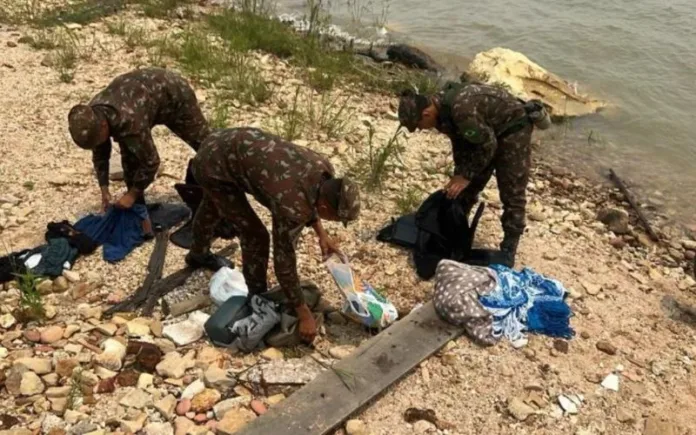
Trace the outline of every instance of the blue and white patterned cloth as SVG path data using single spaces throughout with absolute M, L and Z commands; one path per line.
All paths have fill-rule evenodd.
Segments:
M 575 334 L 569 323 L 572 312 L 564 300 L 567 291 L 559 281 L 548 278 L 526 267 L 520 272 L 501 265 L 493 265 L 489 267 L 496 272 L 498 285 L 493 292 L 479 297 L 479 301 L 493 316 L 493 337 L 505 337 L 513 342 L 524 338 L 524 332 L 530 332 L 539 333 L 555 337 L 570 338 Z

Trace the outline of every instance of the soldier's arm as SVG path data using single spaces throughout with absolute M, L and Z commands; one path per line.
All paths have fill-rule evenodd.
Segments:
M 160 158 L 149 130 L 137 136 L 129 136 L 124 138 L 121 143 L 138 158 L 139 166 L 133 177 L 133 182 L 131 190 L 133 194 L 141 194 L 154 181 L 160 164 Z
M 476 176 L 483 172 L 491 163 L 497 150 L 497 141 L 494 131 L 478 116 L 474 113 L 456 110 L 454 116 L 460 137 L 464 143 L 455 143 L 453 147 L 453 154 L 455 165 L 455 175 L 459 175 L 468 180 L 472 180 Z
M 102 188 L 109 186 L 109 168 L 112 145 L 110 137 L 107 141 L 93 149 L 92 154 L 92 160 L 99 186 Z
M 304 226 L 296 224 L 290 220 L 274 216 L 272 233 L 273 241 L 273 253 L 275 273 L 281 287 L 294 307 L 305 303 L 297 270 L 297 264 L 295 246 L 298 237 Z

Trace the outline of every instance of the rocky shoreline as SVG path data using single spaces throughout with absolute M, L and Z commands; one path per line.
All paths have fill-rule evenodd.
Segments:
M 695 433 L 696 389 L 693 374 L 696 346 L 693 340 L 695 281 L 690 275 L 696 248 L 695 239 L 675 230 L 663 230 L 665 241 L 658 246 L 649 240 L 619 192 L 538 160 L 529 187 L 529 228 L 521 244 L 519 263 L 559 280 L 570 290 L 576 338 L 566 341 L 531 335 L 526 347 L 517 350 L 505 343 L 483 350 L 464 337 L 454 341 L 353 418 L 338 433 L 384 435 L 415 433 L 462 434 L 485 433 L 661 435 Z M 106 319 L 102 311 L 132 293 L 142 282 L 153 244 L 145 244 L 118 265 L 105 264 L 99 253 L 79 260 L 72 272 L 42 285 L 46 321 L 23 324 L 15 316 L 21 294 L 13 283 L 0 291 L 0 431 L 1 435 L 144 433 L 150 435 L 231 434 L 278 403 L 322 369 L 345 356 L 370 335 L 336 313 L 340 298 L 320 261 L 312 234 L 304 234 L 299 244 L 300 274 L 322 288 L 326 301 L 326 321 L 314 348 L 268 349 L 245 356 L 214 348 L 199 332 L 190 337 L 179 337 L 170 327 L 197 317 L 168 318 L 158 309 L 151 319 L 125 312 Z M 31 28 L 0 23 L 0 44 L 6 53 L 0 67 L 0 153 L 0 240 L 10 251 L 40 244 L 47 222 L 75 218 L 98 207 L 98 194 L 88 155 L 70 144 L 64 117 L 71 105 L 92 95 L 115 75 L 148 61 L 148 47 L 127 44 L 127 36 L 110 33 L 108 25 L 123 21 L 153 34 L 183 27 L 186 22 L 150 18 L 128 11 L 100 22 L 74 27 L 80 37 L 104 48 L 97 62 L 80 64 L 72 83 L 62 83 L 56 71 L 42 62 L 51 51 L 34 49 L 21 41 L 39 34 Z M 451 158 L 447 139 L 429 132 L 404 136 L 400 156 L 393 159 L 380 189 L 364 192 L 366 206 L 358 224 L 349 227 L 329 226 L 350 256 L 357 272 L 384 292 L 404 313 L 430 298 L 433 284 L 416 279 L 403 252 L 374 240 L 375 233 L 390 219 L 444 185 Z M 381 145 L 395 134 L 395 96 L 357 92 L 354 87 L 339 87 L 328 94 L 346 103 L 347 126 L 339 136 L 309 122 L 296 142 L 328 155 L 341 173 L 355 171 L 369 154 L 368 138 Z M 228 107 L 227 123 L 273 129 L 283 122 L 305 75 L 288 61 L 255 51 L 248 56 L 266 81 L 275 85 L 272 98 L 260 105 L 238 104 Z M 164 128 L 154 134 L 165 168 L 147 196 L 150 200 L 173 201 L 173 186 L 184 172 L 191 152 Z M 487 206 L 476 241 L 479 246 L 494 246 L 500 238 L 500 203 L 494 181 L 483 194 Z M 217 116 L 215 89 L 196 83 L 196 89 L 206 115 Z M 207 293 L 209 274 L 197 272 L 177 295 Z M 183 267 L 185 251 L 171 247 L 165 263 L 165 276 Z M 406 409 L 433 409 L 439 422 L 405 419 Z M 300 105 L 317 104 L 319 95 L 308 91 Z M 539 139 L 537 156 L 547 145 Z

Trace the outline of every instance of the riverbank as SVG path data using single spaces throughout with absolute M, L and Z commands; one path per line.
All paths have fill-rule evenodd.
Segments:
M 72 104 L 87 100 L 115 76 L 140 65 L 163 64 L 181 71 L 194 84 L 204 112 L 216 126 L 255 126 L 275 131 L 329 156 L 339 173 L 353 172 L 362 183 L 365 205 L 359 222 L 346 228 L 328 224 L 358 271 L 405 312 L 431 297 L 432 284 L 417 280 L 403 252 L 375 241 L 373 236 L 389 219 L 415 207 L 426 195 L 444 185 L 451 158 L 447 138 L 429 133 L 400 136 L 400 157 L 388 152 L 386 169 L 369 170 L 369 137 L 380 150 L 397 129 L 395 96 L 362 91 L 365 81 L 325 76 L 335 65 L 308 66 L 258 50 L 208 63 L 218 41 L 187 30 L 214 10 L 199 6 L 172 10 L 170 15 L 147 17 L 138 6 L 70 29 L 0 23 L 0 43 L 4 54 L 0 68 L 0 174 L 2 242 L 8 251 L 35 246 L 42 241 L 46 222 L 75 219 L 98 208 L 99 199 L 89 154 L 72 145 L 64 118 Z M 563 169 L 538 160 L 530 186 L 529 229 L 521 244 L 518 264 L 560 280 L 571 291 L 576 337 L 565 345 L 543 336 L 531 336 L 527 346 L 517 351 L 504 342 L 482 350 L 465 337 L 456 340 L 355 416 L 371 434 L 445 433 L 454 434 L 664 434 L 695 433 L 696 387 L 692 373 L 696 350 L 692 318 L 677 306 L 694 306 L 695 283 L 683 269 L 694 256 L 694 242 L 674 236 L 658 247 L 649 241 L 633 217 L 610 230 L 595 218 L 604 208 L 627 208 L 617 191 L 586 181 Z M 55 283 L 56 291 L 42 297 L 51 317 L 42 324 L 18 325 L 7 315 L 18 306 L 18 290 L 8 289 L 1 293 L 4 388 L 0 399 L 3 412 L 18 419 L 13 434 L 25 434 L 19 428 L 46 433 L 85 433 L 136 432 L 144 426 L 146 433 L 228 433 L 231 418 L 252 419 L 251 399 L 272 407 L 280 397 L 267 395 L 262 389 L 236 389 L 213 375 L 220 371 L 236 373 L 265 361 L 260 353 L 246 356 L 229 355 L 202 340 L 182 347 L 161 336 L 161 326 L 179 320 L 162 316 L 135 321 L 148 327 L 139 333 L 127 317 L 100 320 L 100 310 L 133 292 L 143 280 L 153 244 L 149 242 L 117 265 L 106 264 L 99 253 L 78 261 L 76 283 Z M 164 352 L 181 354 L 180 370 L 155 370 L 150 384 L 146 375 L 141 386 L 120 376 L 114 390 L 93 394 L 93 385 L 117 375 L 100 366 L 94 349 L 111 336 L 123 341 L 138 339 L 154 343 Z M 150 201 L 177 200 L 172 186 L 182 178 L 192 151 L 163 127 L 154 133 L 164 171 L 147 193 Z M 171 406 L 197 378 L 223 394 L 217 401 L 241 396 L 230 406 L 236 413 L 219 421 L 215 411 L 178 416 Z M 323 265 L 313 236 L 306 232 L 298 245 L 300 275 L 317 283 L 334 308 L 341 302 Z M 367 334 L 331 315 L 315 346 L 320 352 L 337 355 L 368 338 Z M 500 239 L 500 205 L 494 181 L 483 194 L 488 204 L 478 235 L 477 245 L 494 247 Z M 406 423 L 402 415 L 409 407 L 430 408 L 451 427 L 438 429 L 426 422 Z M 164 275 L 183 268 L 184 251 L 170 245 Z M 558 404 L 560 395 L 582 397 L 577 414 L 564 414 Z M 609 391 L 598 384 L 612 372 L 619 376 L 619 392 Z M 282 360 L 290 361 L 312 350 L 302 347 L 283 351 Z M 188 284 L 192 291 L 206 290 L 207 278 L 200 273 Z M 537 156 L 554 143 L 551 138 L 537 140 Z M 35 358 L 28 376 L 18 359 Z M 330 84 L 329 89 L 318 94 L 316 86 Z M 263 208 L 256 207 L 266 223 L 269 217 Z M 55 341 L 46 331 L 61 332 Z M 514 409 L 521 399 L 525 412 Z

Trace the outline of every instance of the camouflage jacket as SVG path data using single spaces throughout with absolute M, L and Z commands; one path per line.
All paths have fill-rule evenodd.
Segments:
M 494 86 L 478 84 L 470 84 L 460 88 L 450 99 L 444 92 L 436 96 L 440 103 L 440 118 L 438 124 L 438 130 L 448 135 L 452 141 L 453 153 L 455 165 L 455 175 L 460 175 L 469 180 L 481 173 L 491 164 L 498 150 L 498 143 L 497 136 L 502 133 L 502 129 L 511 122 L 527 116 L 522 102 L 505 90 Z
M 239 128 L 215 131 L 205 140 L 195 159 L 206 162 L 206 178 L 233 183 L 252 196 L 271 211 L 273 218 L 272 236 L 273 240 L 275 272 L 281 286 L 286 293 L 300 294 L 300 285 L 296 267 L 295 245 L 303 228 L 315 222 L 317 218 L 316 204 L 321 184 L 335 175 L 334 168 L 326 158 L 307 148 L 288 142 L 276 136 L 254 128 Z
M 132 71 L 116 77 L 109 85 L 92 99 L 89 104 L 96 110 L 105 115 L 109 123 L 110 135 L 119 145 L 123 158 L 132 162 L 138 162 L 133 174 L 126 174 L 126 179 L 137 189 L 144 190 L 153 182 L 160 164 L 160 158 L 152 138 L 151 129 L 156 125 L 166 124 L 175 121 L 186 104 L 190 104 L 191 87 L 186 80 L 172 71 L 156 68 L 146 68 Z M 110 139 L 93 150 L 93 162 L 100 187 L 109 185 L 109 163 L 112 147 Z

